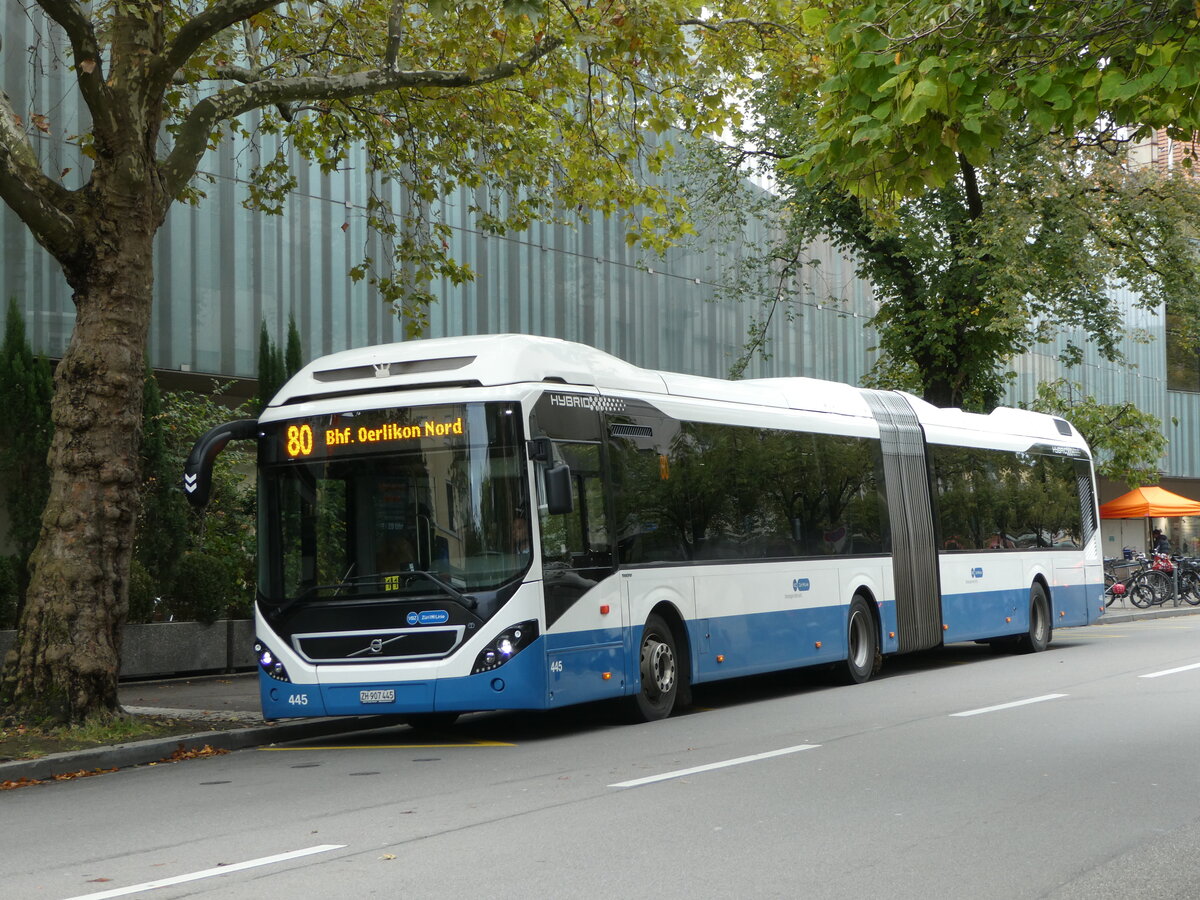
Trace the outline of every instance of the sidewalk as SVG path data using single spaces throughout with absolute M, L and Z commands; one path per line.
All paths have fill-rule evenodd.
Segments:
M 193 730 L 196 723 L 213 722 L 213 730 L 194 730 L 166 737 L 48 755 L 44 757 L 0 762 L 0 783 L 45 779 L 72 772 L 113 769 L 163 761 L 179 751 L 242 749 L 392 725 L 397 723 L 396 717 L 374 716 L 298 719 L 266 723 L 262 717 L 259 705 L 257 672 L 143 682 L 124 682 L 118 687 L 121 704 L 131 714 L 179 719 Z
M 207 746 L 215 750 L 233 750 L 395 725 L 395 717 L 373 716 L 306 719 L 267 723 L 261 717 L 256 672 L 148 682 L 121 683 L 119 693 L 123 707 L 132 714 L 181 719 L 188 723 L 213 721 L 213 730 L 179 734 L 168 737 L 45 756 L 37 759 L 0 762 L 0 782 L 45 779 L 60 774 L 140 765 L 164 760 L 179 750 L 199 750 Z M 1200 614 L 1200 607 L 1185 605 L 1139 609 L 1119 600 L 1099 619 L 1099 624 L 1122 624 L 1140 620 Z
M 1135 607 L 1127 600 L 1118 599 L 1108 608 L 1096 624 L 1115 624 L 1144 619 L 1163 618 L 1196 614 L 1200 614 L 1200 606 L 1192 606 L 1182 602 L 1176 607 L 1169 602 L 1163 605 L 1142 609 Z

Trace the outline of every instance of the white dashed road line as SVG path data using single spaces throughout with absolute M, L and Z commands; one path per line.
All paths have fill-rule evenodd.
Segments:
M 727 767 L 733 766 L 817 748 L 821 745 L 803 744 L 758 754 L 751 755 L 646 777 L 609 785 L 609 787 L 618 788 L 634 787 Z
M 120 897 L 164 887 L 190 882 L 243 870 L 267 865 L 342 848 L 347 845 L 320 845 L 312 847 L 222 866 L 174 877 L 74 897 L 67 900 L 106 900 L 110 898 Z
M 1200 669 L 1200 662 L 1188 665 L 1138 676 L 1141 678 L 1155 678 L 1191 670 Z
M 1068 694 L 1054 693 L 993 706 L 960 712 L 951 714 L 951 717 L 968 717 L 1027 705 L 1056 699 L 1068 696 Z

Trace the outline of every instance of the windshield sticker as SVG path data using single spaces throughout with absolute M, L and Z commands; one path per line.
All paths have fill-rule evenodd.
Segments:
M 406 618 L 407 624 L 411 626 L 420 625 L 443 624 L 449 621 L 449 613 L 444 610 L 435 610 L 431 611 L 409 612 Z

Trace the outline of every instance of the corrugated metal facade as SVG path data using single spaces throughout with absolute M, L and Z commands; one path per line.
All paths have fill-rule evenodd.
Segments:
M 295 315 L 308 356 L 402 338 L 402 324 L 364 283 L 353 284 L 346 274 L 366 254 L 378 258 L 384 253 L 365 229 L 366 169 L 360 163 L 330 176 L 302 166 L 284 216 L 254 215 L 243 207 L 245 176 L 259 153 L 245 146 L 226 145 L 203 160 L 205 199 L 194 207 L 176 205 L 158 237 L 156 291 L 150 362 L 158 369 L 254 378 L 260 321 L 282 342 L 290 315 Z M 446 204 L 446 220 L 453 228 L 451 253 L 478 272 L 475 282 L 462 286 L 438 285 L 430 319 L 431 336 L 513 331 L 567 338 L 602 348 L 642 366 L 706 375 L 724 376 L 740 354 L 750 323 L 764 316 L 763 297 L 714 302 L 732 278 L 731 260 L 766 245 L 765 228 L 752 222 L 741 234 L 715 236 L 724 252 L 675 249 L 664 259 L 648 259 L 626 247 L 621 222 L 601 219 L 577 228 L 536 225 L 527 233 L 502 237 L 484 235 L 471 226 L 463 196 Z M 752 362 L 747 376 L 800 375 L 857 383 L 871 365 L 875 335 L 867 323 L 874 310 L 870 286 L 855 277 L 853 264 L 828 246 L 816 246 L 798 280 L 805 285 L 802 300 L 772 318 L 770 359 Z M 1065 371 L 1056 358 L 1066 339 L 1017 360 L 1009 403 L 1034 397 L 1037 382 L 1067 376 L 1104 401 L 1132 403 L 1161 417 L 1171 443 L 1165 471 L 1175 477 L 1200 479 L 1200 396 L 1166 391 L 1162 317 L 1136 309 L 1132 297 L 1120 293 L 1127 317 L 1126 367 L 1105 362 L 1089 347 L 1083 366 Z M 81 132 L 79 103 L 61 46 L 40 42 L 20 4 L 9 4 L 0 13 L 6 49 L 0 58 L 5 86 L 19 111 L 50 113 L 50 133 L 37 136 L 49 170 L 69 169 L 67 185 L 78 184 L 86 162 L 66 139 Z M 8 209 L 0 206 L 0 288 L 23 307 L 35 349 L 54 358 L 64 352 L 74 317 L 68 290 L 55 264 Z M 31 56 L 39 60 L 39 78 L 30 82 Z M 845 305 L 827 302 L 830 295 L 849 297 Z

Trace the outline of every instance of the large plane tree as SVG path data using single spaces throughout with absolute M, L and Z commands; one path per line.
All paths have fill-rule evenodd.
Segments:
M 117 710 L 117 676 L 137 499 L 142 392 L 154 277 L 154 238 L 173 203 L 201 195 L 195 176 L 204 154 L 227 136 L 279 149 L 252 172 L 251 201 L 276 211 L 294 182 L 290 162 L 299 159 L 329 171 L 345 164 L 353 148 L 363 147 L 376 182 L 413 200 L 393 209 L 385 192 L 371 196 L 370 221 L 395 249 L 392 258 L 365 260 L 349 276 L 370 278 L 382 300 L 398 303 L 418 323 L 434 277 L 464 280 L 472 273 L 447 255 L 437 201 L 460 187 L 472 189 L 479 227 L 501 231 L 576 210 L 616 215 L 639 207 L 651 213 L 628 226 L 630 240 L 661 247 L 687 220 L 670 196 L 637 176 L 658 169 L 671 149 L 646 137 L 673 127 L 699 134 L 716 132 L 729 114 L 725 92 L 747 76 L 744 48 L 764 50 L 794 7 L 790 3 L 584 0 L 327 0 L 318 3 L 271 0 L 28 0 L 25 10 L 44 37 L 65 38 L 67 62 L 89 121 L 73 139 L 55 127 L 55 108 L 26 108 L 24 96 L 0 96 L 0 197 L 61 267 L 76 307 L 74 331 L 55 373 L 50 490 L 15 648 L 6 660 L 0 694 L 10 716 L 71 722 Z M 88 163 L 81 171 L 57 171 L 40 132 L 75 140 Z

